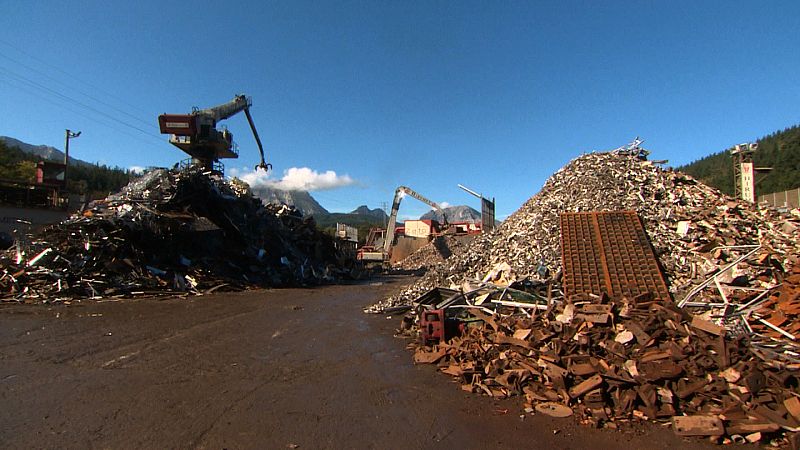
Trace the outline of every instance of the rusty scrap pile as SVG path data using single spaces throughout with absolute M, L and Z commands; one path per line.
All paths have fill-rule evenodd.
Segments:
M 460 253 L 464 250 L 465 246 L 463 242 L 465 237 L 461 236 L 445 235 L 434 237 L 428 244 L 422 247 L 407 257 L 393 265 L 393 269 L 412 270 L 427 269 L 433 266 L 440 265 L 453 255 Z M 471 236 L 466 237 L 471 239 Z
M 765 334 L 794 339 L 796 330 L 790 319 L 800 312 L 796 284 L 800 268 L 799 213 L 762 209 L 735 201 L 681 173 L 662 169 L 638 155 L 616 151 L 582 155 L 554 174 L 543 188 L 495 231 L 477 238 L 465 249 L 392 298 L 368 308 L 366 312 L 401 311 L 403 305 L 414 305 L 415 313 L 404 318 L 406 332 L 422 337 L 416 344 L 415 362 L 438 364 L 440 370 L 457 378 L 465 390 L 497 397 L 525 395 L 527 410 L 554 415 L 576 415 L 585 423 L 616 428 L 620 422 L 645 419 L 670 421 L 680 435 L 702 435 L 754 441 L 800 427 L 800 393 L 796 374 L 800 366 L 800 345 Z M 596 250 L 617 241 L 603 252 L 606 282 L 614 296 L 573 289 L 587 284 L 575 275 L 596 276 L 581 249 L 587 244 L 581 224 L 593 221 L 596 235 L 610 234 L 599 239 Z M 561 240 L 566 238 L 562 224 L 574 224 L 570 265 L 562 267 Z M 636 274 L 646 277 L 660 276 L 659 265 L 667 282 L 652 292 L 648 286 L 631 286 Z M 645 229 L 635 236 L 617 226 L 597 226 L 624 219 Z M 509 300 L 506 293 L 519 289 L 536 294 L 541 301 Z M 626 252 L 644 262 L 650 240 L 652 264 L 616 261 Z M 502 292 L 498 297 L 469 296 L 487 289 Z M 431 297 L 437 286 L 447 300 Z M 609 214 L 563 214 L 609 210 Z M 630 239 L 646 247 L 630 246 Z
M 672 420 L 676 433 L 684 435 L 732 436 L 743 435 L 760 439 L 761 434 L 800 427 L 800 394 L 795 392 L 798 380 L 793 373 L 768 367 L 750 353 L 741 339 L 725 340 L 723 328 L 690 315 L 671 301 L 665 302 L 644 295 L 621 301 L 602 296 L 589 301 L 562 304 L 541 312 L 531 308 L 530 316 L 504 315 L 499 308 L 495 314 L 478 308 L 470 309 L 470 314 L 482 320 L 467 327 L 461 335 L 431 347 L 416 344 L 415 362 L 437 364 L 441 371 L 454 377 L 466 391 L 481 392 L 493 397 L 525 396 L 527 411 L 563 416 L 576 414 L 583 423 L 613 428 L 632 420 Z
M 797 213 L 781 213 L 772 209 L 761 209 L 736 201 L 682 173 L 663 169 L 651 162 L 621 151 L 586 154 L 575 159 L 551 176 L 539 193 L 530 199 L 495 231 L 477 237 L 464 251 L 431 270 L 417 282 L 394 296 L 368 308 L 366 312 L 381 312 L 384 308 L 407 304 L 422 293 L 436 286 L 458 286 L 465 280 L 480 279 L 497 264 L 508 264 L 513 279 L 545 280 L 561 271 L 559 232 L 559 214 L 563 212 L 633 210 L 641 216 L 674 298 L 680 298 L 737 255 L 718 247 L 762 244 L 773 270 L 740 270 L 749 278 L 738 282 L 767 288 L 776 284 L 779 272 L 796 264 L 800 247 Z M 763 274 L 768 280 L 758 279 Z
M 791 275 L 785 278 L 783 284 L 770 292 L 768 299 L 758 309 L 756 313 L 759 317 L 777 327 L 785 326 L 787 332 L 793 335 L 793 339 L 800 336 L 800 265 L 796 265 Z M 774 338 L 781 338 L 786 337 L 767 325 L 762 323 L 751 325 L 756 330 Z
M 782 284 L 771 289 L 753 293 L 743 298 L 746 302 L 738 303 L 735 309 L 731 308 L 731 312 L 723 318 L 742 314 L 744 320 L 734 321 L 734 325 L 743 324 L 750 333 L 750 342 L 752 351 L 764 360 L 778 367 L 796 367 L 800 357 L 800 344 L 797 340 L 800 335 L 800 290 L 800 265 L 795 265 L 791 274 L 784 279 Z M 732 328 L 729 323 L 723 322 L 728 328 Z
M 281 286 L 320 283 L 336 275 L 336 255 L 331 238 L 318 231 L 313 221 L 305 219 L 290 207 L 263 204 L 248 194 L 242 186 L 200 171 L 176 172 L 159 169 L 150 172 L 125 187 L 121 192 L 96 203 L 82 214 L 19 241 L 17 246 L 3 253 L 0 262 L 0 299 L 31 302 L 52 302 L 83 298 L 96 298 L 177 293 L 201 293 L 222 287 L 237 289 L 252 286 Z

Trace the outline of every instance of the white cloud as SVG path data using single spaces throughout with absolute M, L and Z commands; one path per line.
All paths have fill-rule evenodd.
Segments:
M 140 166 L 131 166 L 127 169 L 131 172 L 138 175 L 144 173 L 145 169 L 144 167 Z
M 438 204 L 442 209 L 447 208 L 451 206 L 451 204 L 447 202 L 439 202 Z
M 268 173 L 262 170 L 257 170 L 243 169 L 239 170 L 234 168 L 229 170 L 230 174 L 239 178 L 246 182 L 253 188 L 263 187 L 261 186 L 284 190 L 307 191 L 318 191 L 335 189 L 355 184 L 355 181 L 349 175 L 338 175 L 335 171 L 329 170 L 321 173 L 306 167 L 299 168 L 294 167 L 285 170 L 281 179 L 272 179 Z

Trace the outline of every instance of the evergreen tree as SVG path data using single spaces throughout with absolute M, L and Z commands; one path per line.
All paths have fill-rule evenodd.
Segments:
M 119 190 L 130 181 L 132 176 L 130 172 L 122 168 L 97 165 L 71 164 L 69 170 L 69 188 L 70 192 L 81 194 L 88 194 L 94 198 L 101 198 Z M 34 155 L 27 153 L 16 147 L 10 147 L 0 140 L 0 180 L 30 183 L 35 182 L 36 174 L 36 164 L 42 159 Z
M 765 176 L 757 176 L 756 192 L 760 194 L 779 192 L 800 187 L 800 124 L 763 137 L 757 141 L 758 149 L 754 154 L 754 167 L 771 167 L 772 171 Z M 733 195 L 734 191 L 733 162 L 730 152 L 725 150 L 700 159 L 677 169 L 690 175 L 713 187 L 729 195 Z

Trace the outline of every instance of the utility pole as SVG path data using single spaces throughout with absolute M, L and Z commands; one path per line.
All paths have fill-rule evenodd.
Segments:
M 385 229 L 389 229 L 387 227 L 388 214 L 387 211 L 388 207 L 388 203 L 384 201 L 385 202 L 381 202 L 381 206 L 383 211 L 384 211 L 384 218 L 383 220 Z
M 64 186 L 67 191 L 67 184 L 68 176 L 67 178 L 69 163 L 69 142 L 71 138 L 75 138 L 80 137 L 81 131 L 75 132 L 70 131 L 72 130 L 66 129 L 65 144 L 64 169 Z

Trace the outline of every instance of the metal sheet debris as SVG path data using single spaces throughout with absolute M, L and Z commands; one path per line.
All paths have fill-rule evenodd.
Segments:
M 640 219 L 634 211 L 612 211 L 606 212 L 564 213 L 560 214 L 561 245 L 561 256 L 564 274 L 563 283 L 565 295 L 569 297 L 580 294 L 592 294 L 599 295 L 603 293 L 619 298 L 626 297 L 630 298 L 649 293 L 656 299 L 663 301 L 669 300 L 670 296 Z

